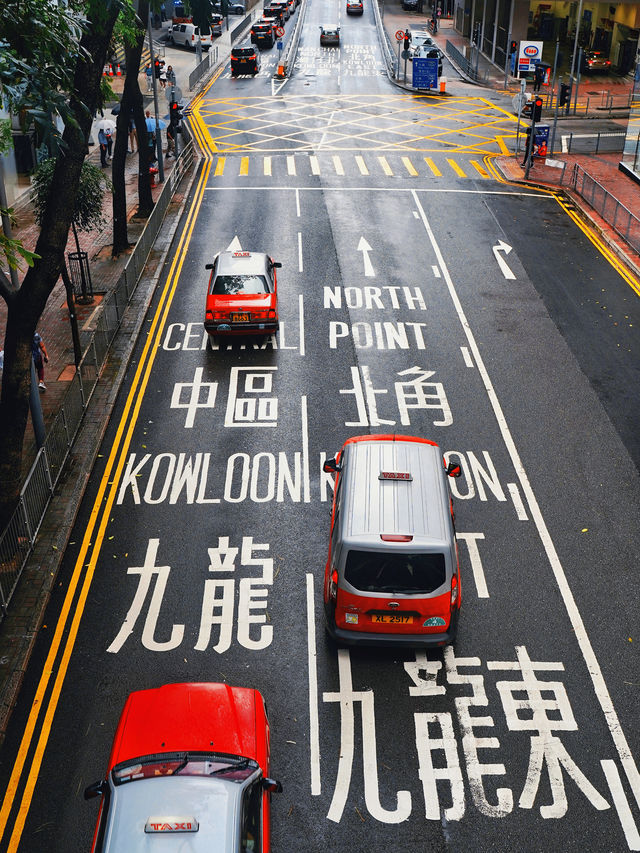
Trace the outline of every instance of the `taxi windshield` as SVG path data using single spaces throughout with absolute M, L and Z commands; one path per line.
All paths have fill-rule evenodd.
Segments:
M 216 277 L 211 293 L 219 295 L 233 295 L 242 293 L 249 294 L 260 294 L 269 292 L 265 277 L 261 275 L 221 275 Z
M 258 764 L 251 759 L 219 753 L 177 752 L 148 755 L 140 757 L 115 765 L 112 771 L 114 785 L 119 785 L 136 780 L 172 776 L 220 776 L 230 781 L 242 782 L 258 769 Z
M 347 556 L 345 571 L 345 580 L 352 586 L 361 591 L 413 594 L 429 594 L 444 584 L 446 577 L 445 559 L 442 553 L 369 552 L 365 551 L 351 550 Z

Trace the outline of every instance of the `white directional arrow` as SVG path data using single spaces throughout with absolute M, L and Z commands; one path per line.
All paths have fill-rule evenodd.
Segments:
M 232 240 L 225 251 L 232 252 L 237 252 L 242 251 L 242 247 L 239 240 L 237 234 Z
M 512 247 L 501 240 L 499 240 L 497 245 L 493 246 L 493 252 L 497 262 L 506 280 L 507 279 L 515 279 L 516 277 L 500 253 L 503 252 L 507 255 L 512 251 Z
M 363 252 L 364 270 L 365 277 L 375 277 L 376 274 L 369 258 L 369 252 L 373 250 L 364 237 L 361 237 L 357 249 L 357 250 Z

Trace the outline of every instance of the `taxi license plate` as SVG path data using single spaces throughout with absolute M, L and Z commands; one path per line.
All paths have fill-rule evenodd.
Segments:
M 405 624 L 413 624 L 413 616 L 398 614 L 372 614 L 372 621 L 376 623 Z
M 251 320 L 249 312 L 243 312 L 241 313 L 231 313 L 231 322 L 247 322 Z

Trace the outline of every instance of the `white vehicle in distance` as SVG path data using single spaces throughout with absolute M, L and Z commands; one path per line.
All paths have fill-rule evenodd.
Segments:
M 208 51 L 212 44 L 212 37 L 211 33 L 201 36 L 199 28 L 192 23 L 179 23 L 173 25 L 170 30 L 170 39 L 174 45 L 180 45 L 195 50 L 199 41 L 201 41 L 202 48 Z

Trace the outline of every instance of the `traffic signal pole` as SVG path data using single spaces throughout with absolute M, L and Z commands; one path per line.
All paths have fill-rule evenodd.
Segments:
M 164 181 L 164 173 L 161 132 L 160 131 L 158 115 L 159 110 L 158 105 L 158 101 L 157 80 L 154 73 L 152 76 L 155 117 L 156 147 L 157 149 L 158 173 L 158 178 L 161 183 Z M 155 55 L 153 45 L 151 22 L 151 12 L 149 8 L 148 21 L 148 32 L 151 63 L 155 73 Z

